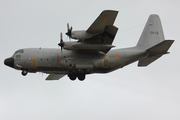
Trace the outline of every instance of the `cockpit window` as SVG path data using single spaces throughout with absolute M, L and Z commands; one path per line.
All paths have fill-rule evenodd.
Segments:
M 17 51 L 16 50 L 15 54 L 18 53 L 23 53 L 24 51 L 25 50 L 21 49 Z
M 15 57 L 15 55 L 19 53 L 23 53 L 25 51 L 23 49 L 19 49 L 21 50 L 17 50 L 14 54 L 13 57 Z
M 20 55 L 16 55 L 16 58 L 19 59 L 22 57 Z

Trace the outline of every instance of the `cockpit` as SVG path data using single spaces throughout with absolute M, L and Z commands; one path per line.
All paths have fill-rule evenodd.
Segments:
M 24 51 L 25 50 L 22 49 L 18 50 L 14 53 L 12 57 L 15 58 L 19 59 L 20 57 L 21 52 L 22 53 L 24 53 Z M 20 54 L 19 54 L 19 53 L 20 53 Z

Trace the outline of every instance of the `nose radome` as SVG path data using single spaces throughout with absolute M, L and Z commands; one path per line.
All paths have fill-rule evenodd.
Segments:
M 10 58 L 8 58 L 4 60 L 4 64 L 10 67 L 14 68 L 14 60 L 11 56 Z

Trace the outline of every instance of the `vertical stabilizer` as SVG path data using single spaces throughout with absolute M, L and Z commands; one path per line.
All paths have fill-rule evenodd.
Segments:
M 138 43 L 137 46 L 139 48 L 145 49 L 146 50 L 159 43 L 163 41 L 164 41 L 164 35 L 160 19 L 158 15 L 154 14 L 150 15 L 148 20 L 142 33 Z

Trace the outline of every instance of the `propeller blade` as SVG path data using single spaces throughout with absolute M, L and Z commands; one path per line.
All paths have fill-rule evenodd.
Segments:
M 61 31 L 60 35 L 61 41 L 62 39 L 62 33 Z
M 67 23 L 67 30 L 69 30 L 69 23 Z
M 67 34 L 70 38 L 71 36 L 72 28 L 73 27 L 69 28 L 69 23 L 67 23 L 67 31 L 66 36 Z
M 61 48 L 61 53 L 64 46 L 63 38 L 62 37 L 62 33 L 60 33 L 60 43 L 58 44 Z
M 72 25 L 71 28 L 68 30 L 72 31 Z

